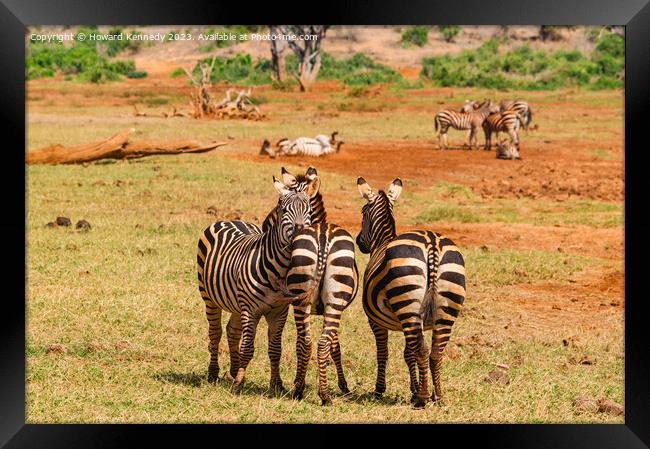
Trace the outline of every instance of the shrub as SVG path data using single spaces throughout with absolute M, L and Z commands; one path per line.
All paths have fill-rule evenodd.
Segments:
M 438 28 L 446 42 L 453 42 L 454 38 L 461 32 L 461 30 L 460 26 L 454 25 L 448 25 L 444 26 L 438 26 Z
M 33 79 L 48 76 L 54 76 L 57 72 L 69 76 L 74 75 L 77 79 L 96 83 L 120 79 L 124 75 L 135 71 L 134 61 L 124 60 L 112 62 L 98 54 L 97 46 L 102 45 L 92 41 L 76 39 L 70 47 L 66 47 L 60 42 L 45 43 L 41 42 L 30 42 L 26 62 L 26 79 Z M 79 32 L 87 33 L 96 32 L 96 28 L 79 28 Z
M 608 35 L 600 38 L 590 59 L 578 51 L 561 50 L 553 53 L 533 49 L 526 44 L 506 52 L 499 52 L 499 41 L 495 38 L 488 40 L 479 48 L 472 50 L 465 50 L 454 56 L 447 55 L 424 58 L 421 76 L 430 80 L 436 85 L 448 87 L 478 87 L 498 89 L 512 88 L 534 90 L 545 90 L 568 86 L 582 86 L 597 89 L 622 87 L 621 74 L 624 69 L 624 54 L 623 39 L 617 35 Z
M 149 74 L 145 71 L 131 71 L 126 74 L 127 78 L 133 79 L 137 79 L 146 77 Z
M 177 68 L 172 71 L 172 72 L 170 76 L 173 78 L 180 77 L 178 76 L 183 76 L 185 73 L 185 71 L 180 67 Z
M 406 46 L 415 45 L 421 47 L 427 44 L 428 40 L 428 28 L 425 26 L 415 26 L 407 28 L 402 34 L 401 39 L 402 46 Z

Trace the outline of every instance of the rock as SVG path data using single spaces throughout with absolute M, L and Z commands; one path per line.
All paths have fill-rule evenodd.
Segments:
M 52 344 L 47 346 L 46 350 L 46 354 L 61 354 L 65 353 L 65 347 L 61 344 Z
M 598 412 L 599 408 L 598 402 L 594 399 L 584 395 L 583 395 L 576 398 L 573 403 L 574 408 L 580 413 L 594 413 Z
M 115 343 L 115 345 L 116 349 L 121 350 L 128 348 L 130 345 L 131 344 L 127 341 L 125 340 L 121 340 Z
M 45 226 L 45 227 L 50 228 L 55 228 L 59 226 L 54 222 L 48 222 Z
M 586 355 L 579 360 L 579 364 L 586 365 L 593 365 L 596 363 L 596 359 L 593 357 Z
M 71 221 L 69 218 L 61 216 L 60 216 L 56 218 L 56 224 L 59 226 L 66 226 L 66 227 L 71 225 Z
M 494 369 L 489 373 L 485 376 L 483 380 L 490 383 L 496 383 L 502 385 L 509 385 L 510 381 L 508 374 L 504 370 L 498 369 Z
M 77 229 L 81 229 L 85 231 L 87 231 L 91 229 L 91 226 L 89 222 L 84 219 L 82 219 L 77 222 L 75 226 Z
M 624 407 L 621 405 L 605 398 L 602 398 L 597 401 L 598 407 L 598 412 L 610 414 L 616 416 L 624 414 Z

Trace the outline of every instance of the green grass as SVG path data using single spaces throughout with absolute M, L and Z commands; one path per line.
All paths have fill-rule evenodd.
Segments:
M 407 222 L 412 224 L 444 222 L 451 223 L 532 223 L 543 226 L 556 225 L 583 225 L 599 228 L 607 228 L 621 226 L 624 220 L 623 205 L 619 203 L 590 200 L 569 200 L 560 205 L 549 200 L 512 199 L 501 199 L 487 201 L 477 197 L 469 187 L 443 182 L 431 187 L 428 191 L 405 195 Z

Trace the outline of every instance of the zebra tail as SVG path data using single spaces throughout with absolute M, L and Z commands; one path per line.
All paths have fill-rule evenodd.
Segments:
M 312 303 L 314 298 L 314 294 L 321 290 L 320 289 L 321 281 L 326 268 L 326 261 L 328 253 L 329 245 L 326 234 L 327 225 L 322 227 L 323 232 L 319 232 L 319 240 L 316 271 L 311 287 L 305 292 L 299 295 L 292 303 L 295 306 L 305 306 Z
M 529 126 L 532 121 L 533 118 L 532 109 L 529 107 L 527 111 L 528 119 L 526 126 L 526 129 Z
M 421 311 L 423 326 L 429 325 L 433 325 L 435 321 L 435 309 L 436 307 L 435 300 L 437 292 L 437 285 L 436 280 L 437 276 L 438 262 L 437 257 L 438 253 L 435 248 L 435 236 L 429 231 L 428 233 L 430 240 L 427 251 L 428 281 L 427 288 L 421 306 Z
M 439 118 L 437 114 L 434 119 L 435 129 L 435 131 L 438 131 L 439 126 L 438 122 Z

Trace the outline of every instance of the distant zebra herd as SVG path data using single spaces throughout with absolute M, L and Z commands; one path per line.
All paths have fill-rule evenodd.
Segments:
M 438 112 L 434 118 L 434 127 L 437 132 L 439 149 L 446 149 L 448 145 L 448 132 L 449 128 L 468 131 L 466 146 L 478 149 L 478 130 L 483 129 L 485 137 L 484 149 L 489 151 L 492 147 L 492 134 L 496 134 L 496 157 L 500 159 L 521 159 L 519 151 L 520 149 L 519 132 L 521 128 L 528 130 L 532 119 L 532 110 L 528 102 L 521 100 L 508 100 L 495 103 L 488 99 L 482 101 L 466 100 L 459 110 L 447 109 Z M 279 156 L 308 156 L 317 157 L 340 152 L 341 145 L 345 142 L 337 138 L 338 131 L 334 131 L 329 138 L 321 133 L 313 138 L 307 137 L 300 137 L 293 140 L 282 138 L 273 147 L 268 139 L 264 140 L 259 154 L 275 158 Z M 502 132 L 507 133 L 510 139 L 500 140 L 498 135 Z
M 520 145 L 518 132 L 520 128 L 528 129 L 532 119 L 532 110 L 526 101 L 520 100 L 502 101 L 499 105 L 488 99 L 481 102 L 467 100 L 459 111 L 449 109 L 438 112 L 434 118 L 434 127 L 438 134 L 439 146 L 441 150 L 448 147 L 447 134 L 450 127 L 459 130 L 469 130 L 467 144 L 471 150 L 475 146 L 478 150 L 477 135 L 480 127 L 484 130 L 485 137 L 484 150 L 490 150 L 492 146 L 491 136 L 495 132 L 497 143 L 497 158 L 504 159 L 520 159 L 519 150 Z M 499 141 L 499 132 L 507 132 L 511 140 Z
M 304 175 L 293 175 L 282 168 L 282 180 L 272 178 L 279 200 L 260 226 L 242 221 L 218 221 L 205 228 L 198 242 L 197 264 L 199 290 L 204 301 L 209 328 L 209 351 L 208 382 L 219 380 L 219 346 L 222 333 L 221 317 L 223 311 L 231 313 L 226 328 L 230 357 L 230 368 L 223 378 L 229 380 L 236 391 L 242 388 L 247 367 L 252 358 L 257 324 L 263 316 L 268 324 L 268 352 L 271 368 L 270 389 L 285 392 L 280 375 L 281 339 L 289 306 L 293 307 L 297 333 L 296 349 L 297 363 L 293 397 L 301 399 L 304 393 L 306 369 L 312 353 L 310 318 L 312 314 L 324 316 L 323 330 L 316 346 L 319 378 L 318 393 L 323 405 L 331 402 L 326 377 L 327 362 L 331 357 L 336 368 L 339 389 L 345 394 L 350 393 L 343 370 L 338 332 L 341 315 L 355 299 L 359 283 L 354 241 L 348 231 L 328 221 L 320 190 L 320 178 L 315 168 L 310 167 Z M 442 397 L 440 374 L 442 355 L 465 298 L 465 270 L 463 256 L 451 240 L 432 231 L 412 231 L 397 235 L 393 206 L 402 191 L 402 181 L 397 177 L 386 190 L 375 191 L 362 177 L 357 179 L 357 189 L 366 202 L 362 208 L 362 227 L 356 239 L 359 250 L 370 255 L 363 280 L 362 301 L 376 344 L 378 367 L 374 393 L 377 397 L 385 393 L 388 331 L 401 331 L 405 337 L 404 357 L 410 376 L 411 402 L 415 408 L 423 408 L 428 401 L 439 402 Z M 431 350 L 427 346 L 424 336 L 426 330 L 432 330 Z M 432 377 L 432 386 L 429 394 L 429 371 Z

